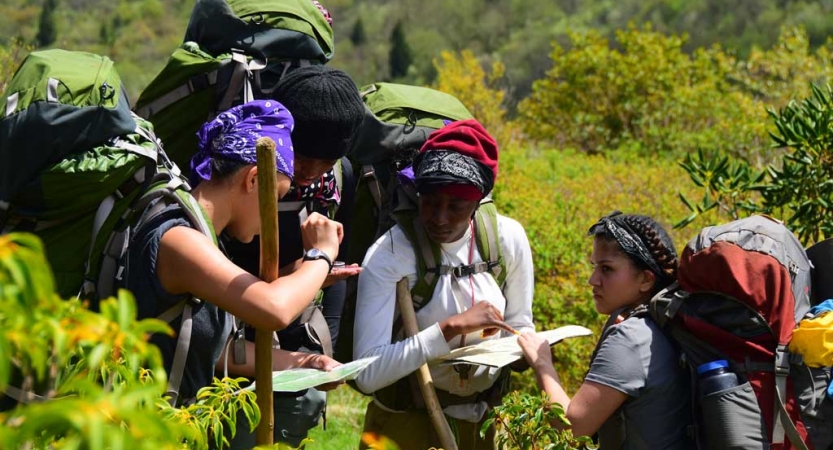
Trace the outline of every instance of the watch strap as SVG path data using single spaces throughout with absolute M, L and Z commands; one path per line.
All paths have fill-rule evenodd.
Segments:
M 332 270 L 333 265 L 333 261 L 331 259 L 326 253 L 321 250 L 316 248 L 313 248 L 305 252 L 303 259 L 306 261 L 323 260 L 327 262 L 330 270 Z

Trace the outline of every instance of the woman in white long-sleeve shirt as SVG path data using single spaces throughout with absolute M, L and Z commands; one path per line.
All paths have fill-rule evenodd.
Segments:
M 406 276 L 412 289 L 417 281 L 417 251 L 399 224 L 379 239 L 368 251 L 359 280 L 354 339 L 355 358 L 379 356 L 378 360 L 360 374 L 356 382 L 361 391 L 375 394 L 366 414 L 364 430 L 392 438 L 404 450 L 429 448 L 440 444 L 426 411 L 420 404 L 418 391 L 411 388 L 408 378 L 419 366 L 458 347 L 508 335 L 514 331 L 532 331 L 533 270 L 530 247 L 522 226 L 513 219 L 498 215 L 496 229 L 506 274 L 504 286 L 500 287 L 490 271 L 465 276 L 439 275 L 432 297 L 417 313 L 419 332 L 416 336 L 400 340 L 392 340 L 399 314 L 396 304 L 396 283 Z M 418 218 L 428 238 L 439 245 L 442 265 L 456 267 L 475 264 L 485 259 L 477 247 L 472 218 L 481 201 L 492 189 L 497 171 L 497 145 L 477 121 L 469 120 L 450 124 L 431 134 L 414 163 L 415 181 L 418 193 Z M 488 408 L 501 400 L 508 374 L 485 366 L 474 366 L 461 370 L 446 366 L 434 366 L 430 369 L 444 412 L 453 421 L 460 449 L 494 449 L 493 432 L 480 439 L 479 430 Z

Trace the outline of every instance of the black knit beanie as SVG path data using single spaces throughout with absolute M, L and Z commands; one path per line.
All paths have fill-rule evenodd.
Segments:
M 342 71 L 322 65 L 312 65 L 292 70 L 280 81 L 273 94 L 274 98 L 287 108 L 295 120 L 295 125 L 291 135 L 295 152 L 300 155 L 311 158 L 334 160 L 343 157 L 349 150 L 354 136 L 361 125 L 365 112 L 364 106 L 355 84 L 349 76 Z

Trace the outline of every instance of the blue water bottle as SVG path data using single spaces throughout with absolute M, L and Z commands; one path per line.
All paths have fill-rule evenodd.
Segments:
M 736 374 L 730 371 L 728 361 L 724 360 L 716 360 L 700 365 L 697 369 L 699 380 L 700 393 L 703 397 L 713 393 L 722 391 L 739 385 L 738 379 Z

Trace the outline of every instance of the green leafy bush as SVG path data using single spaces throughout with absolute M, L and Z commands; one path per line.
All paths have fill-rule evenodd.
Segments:
M 830 200 L 833 196 L 833 88 L 812 86 L 812 94 L 799 102 L 791 102 L 779 111 L 768 111 L 776 130 L 770 134 L 774 145 L 784 151 L 784 158 L 757 171 L 754 162 L 747 158 L 715 157 L 701 152 L 688 157 L 680 164 L 703 193 L 702 201 L 695 203 L 685 196 L 680 197 L 689 210 L 689 215 L 675 226 L 682 228 L 705 211 L 716 210 L 720 216 L 735 219 L 747 214 L 762 213 L 781 219 L 808 245 L 833 235 L 833 211 Z
M 605 152 L 622 148 L 631 148 L 648 155 L 664 154 L 684 155 L 701 149 L 708 152 L 721 151 L 727 154 L 763 161 L 770 161 L 774 155 L 768 148 L 766 107 L 782 107 L 790 96 L 808 91 L 810 81 L 829 80 L 832 74 L 829 62 L 830 44 L 811 54 L 805 32 L 801 30 L 784 30 L 776 46 L 766 52 L 755 48 L 748 59 L 741 62 L 718 46 L 697 49 L 691 54 L 684 52 L 685 36 L 663 35 L 646 26 L 640 29 L 632 26 L 616 32 L 615 42 L 610 42 L 596 32 L 570 33 L 571 47 L 569 51 L 556 43 L 551 55 L 553 65 L 544 79 L 534 82 L 532 94 L 519 105 L 520 124 L 530 137 L 563 147 L 571 147 L 590 153 Z
M 503 104 L 506 93 L 500 86 L 503 80 L 505 68 L 500 62 L 493 62 L 489 71 L 484 70 L 480 63 L 471 51 L 465 50 L 459 53 L 445 51 L 441 53 L 440 58 L 432 61 L 437 72 L 437 77 L 432 87 L 452 95 L 461 101 L 478 121 L 495 137 L 501 147 L 509 144 L 518 135 L 514 131 L 514 127 L 506 120 L 506 110 Z
M 181 409 L 171 407 L 163 397 L 167 382 L 159 349 L 146 340 L 152 332 L 172 333 L 167 324 L 155 319 L 136 320 L 136 305 L 128 291 L 120 291 L 117 297 L 101 301 L 100 313 L 91 312 L 79 299 L 62 299 L 54 292 L 54 279 L 44 256 L 41 242 L 32 235 L 14 233 L 0 237 L 0 389 L 28 401 L 0 414 L 0 448 L 52 448 L 125 449 L 208 448 L 210 439 L 217 446 L 225 441 L 224 429 L 229 426 L 234 433 L 236 412 L 241 408 L 253 424 L 260 416 L 251 391 L 238 394 L 239 380 L 223 379 L 199 391 L 196 403 Z
M 497 431 L 497 445 L 500 450 L 510 449 L 515 450 L 558 450 L 587 449 L 592 443 L 589 437 L 584 437 L 575 438 L 569 428 L 563 429 L 559 426 L 553 425 L 569 426 L 569 422 L 561 405 L 557 403 L 551 403 L 546 393 L 539 395 L 526 394 L 515 391 L 509 394 L 504 400 L 503 404 L 496 407 L 489 412 L 489 417 L 484 423 L 480 435 L 484 435 L 490 426 L 494 424 Z

